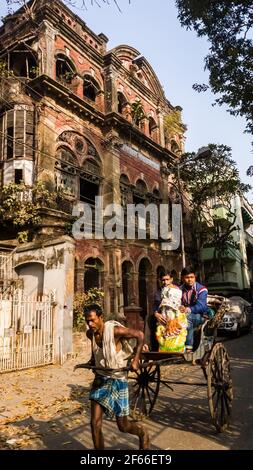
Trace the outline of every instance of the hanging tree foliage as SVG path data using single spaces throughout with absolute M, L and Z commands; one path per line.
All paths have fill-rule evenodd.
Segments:
M 193 87 L 198 91 L 204 91 L 209 87 L 218 97 L 215 102 L 221 105 L 225 104 L 232 115 L 239 115 L 245 118 L 247 123 L 246 128 L 246 132 L 253 133 L 253 40 L 252 36 L 253 28 L 253 0 L 176 0 L 176 4 L 178 8 L 181 25 L 189 29 L 194 29 L 200 37 L 207 37 L 210 44 L 209 53 L 205 60 L 205 66 L 209 73 L 209 84 L 197 85 Z
M 234 237 L 234 231 L 239 228 L 235 225 L 236 217 L 232 203 L 234 195 L 240 195 L 249 190 L 251 186 L 241 183 L 238 170 L 236 167 L 231 155 L 231 148 L 224 145 L 209 144 L 209 153 L 207 152 L 198 158 L 195 153 L 188 153 L 184 155 L 180 161 L 180 183 L 182 192 L 189 195 L 194 228 L 194 232 L 199 234 L 200 244 L 200 248 L 209 247 L 214 247 L 214 259 L 222 260 L 229 249 L 238 247 Z M 176 169 L 174 176 L 178 184 L 178 175 Z M 222 217 L 217 209 L 219 206 L 222 211 Z

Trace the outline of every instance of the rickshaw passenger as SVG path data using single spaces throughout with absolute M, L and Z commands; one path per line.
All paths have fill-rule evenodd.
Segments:
M 153 316 L 157 319 L 156 332 L 156 338 L 158 342 L 159 352 L 179 353 L 184 352 L 185 346 L 185 340 L 187 332 L 186 330 L 187 322 L 185 314 L 180 311 L 179 309 L 181 305 L 182 292 L 180 288 L 173 283 L 173 278 L 171 273 L 166 273 L 162 279 L 163 285 L 160 296 L 156 296 L 155 301 L 158 304 Z
M 191 351 L 193 347 L 193 339 L 194 327 L 202 324 L 206 321 L 204 316 L 208 313 L 207 298 L 208 292 L 207 288 L 196 281 L 196 273 L 192 267 L 187 267 L 183 269 L 181 274 L 182 280 L 181 291 L 182 289 L 182 307 L 179 308 L 182 312 L 186 313 L 188 326 L 187 327 L 186 350 Z
M 162 288 L 168 286 L 173 285 L 173 275 L 168 270 L 164 275 L 160 281 L 162 286 L 156 292 L 154 297 L 153 308 L 152 314 L 148 317 L 146 321 L 145 334 L 145 343 L 144 350 L 149 350 L 148 343 L 150 343 L 150 349 L 153 351 L 158 351 L 158 342 L 156 338 L 156 333 L 157 327 L 159 323 L 164 323 L 164 318 L 162 317 L 160 305 L 161 303 L 161 296 Z

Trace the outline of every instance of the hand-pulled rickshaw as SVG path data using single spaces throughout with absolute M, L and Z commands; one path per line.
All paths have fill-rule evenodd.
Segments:
M 134 419 L 141 419 L 150 415 L 155 406 L 159 394 L 160 386 L 163 385 L 171 389 L 173 384 L 185 384 L 195 386 L 203 386 L 207 387 L 208 404 L 212 421 L 218 432 L 223 432 L 228 426 L 231 414 L 233 395 L 229 356 L 224 345 L 217 337 L 217 330 L 225 312 L 229 310 L 229 305 L 226 299 L 220 296 L 209 296 L 208 304 L 215 312 L 214 318 L 206 319 L 205 323 L 196 329 L 194 333 L 194 343 L 193 352 L 187 353 L 173 353 L 150 351 L 142 352 L 140 369 L 136 372 L 131 370 L 130 366 L 123 369 L 129 371 L 128 378 L 130 385 L 130 394 L 131 414 Z M 205 381 L 202 383 L 192 383 L 181 381 L 164 380 L 161 376 L 161 367 L 170 365 L 172 364 L 186 364 L 191 368 L 192 364 L 200 366 L 203 372 Z M 88 368 L 95 370 L 98 368 L 89 364 L 80 364 L 75 367 Z

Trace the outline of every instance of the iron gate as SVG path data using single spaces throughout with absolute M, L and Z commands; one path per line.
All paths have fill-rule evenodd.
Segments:
M 24 296 L 22 292 L 17 292 L 10 296 L 5 296 L 0 293 L 0 372 L 4 372 L 51 364 L 53 363 L 54 359 L 53 328 L 53 310 L 50 297 L 44 296 L 35 298 Z

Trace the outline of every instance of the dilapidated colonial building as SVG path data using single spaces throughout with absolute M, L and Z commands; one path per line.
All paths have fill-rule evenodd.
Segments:
M 105 291 L 105 310 L 110 314 L 132 314 L 132 320 L 140 315 L 144 319 L 151 306 L 159 275 L 166 269 L 174 269 L 178 274 L 182 264 L 180 248 L 174 252 L 161 250 L 161 238 L 107 240 L 103 237 L 87 239 L 81 236 L 76 241 L 70 234 L 73 208 L 81 208 L 75 215 L 82 215 L 82 203 L 87 202 L 94 211 L 97 196 L 103 196 L 103 208 L 115 202 L 122 205 L 155 202 L 158 206 L 162 203 L 171 204 L 177 197 L 169 180 L 169 168 L 174 165 L 182 152 L 184 143 L 183 130 L 175 133 L 175 126 L 170 128 L 166 116 L 180 116 L 181 108 L 172 106 L 165 96 L 161 85 L 149 62 L 133 47 L 121 45 L 111 50 L 107 49 L 108 38 L 103 34 L 96 34 L 60 1 L 41 0 L 33 2 L 4 19 L 0 32 L 1 81 L 0 96 L 0 182 L 2 189 L 11 183 L 18 185 L 22 182 L 30 188 L 42 181 L 52 196 L 52 201 L 41 199 L 38 211 L 40 222 L 29 231 L 28 239 L 22 244 L 18 243 L 16 227 L 2 228 L 0 240 L 0 273 L 2 289 L 21 279 L 26 295 L 53 295 L 56 321 L 54 340 L 55 352 L 63 348 L 63 355 L 71 350 L 72 303 L 74 291 L 82 291 L 97 286 Z M 28 203 L 36 195 L 27 190 L 22 192 L 23 201 Z

